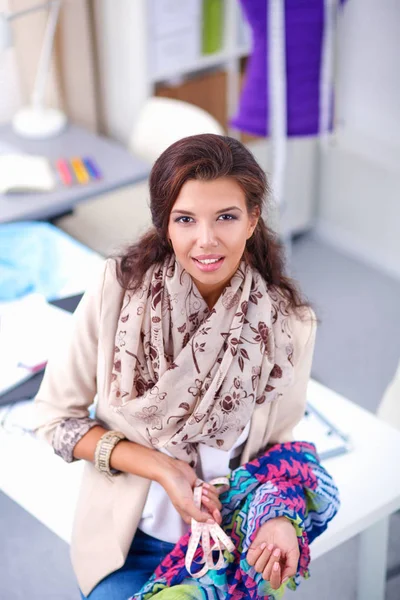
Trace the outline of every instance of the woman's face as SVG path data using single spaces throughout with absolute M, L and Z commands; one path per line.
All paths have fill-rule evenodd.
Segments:
M 217 300 L 220 294 L 237 269 L 242 258 L 247 239 L 251 237 L 259 218 L 248 214 L 243 190 L 233 178 L 223 177 L 212 181 L 189 180 L 183 186 L 170 214 L 168 232 L 178 262 L 192 277 L 198 289 L 211 308 Z

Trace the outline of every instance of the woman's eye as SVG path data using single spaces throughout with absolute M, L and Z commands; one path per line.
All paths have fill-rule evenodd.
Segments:
M 222 218 L 222 220 L 235 220 L 238 218 L 234 215 L 230 214 L 223 214 L 222 216 L 221 214 L 219 218 Z
M 180 223 L 189 223 L 191 218 L 191 217 L 186 216 L 182 216 L 182 217 L 177 218 L 175 222 Z M 184 220 L 185 219 L 187 220 Z

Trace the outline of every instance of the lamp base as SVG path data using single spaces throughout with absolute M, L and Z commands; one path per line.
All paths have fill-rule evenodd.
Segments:
M 15 114 L 12 120 L 12 125 L 15 132 L 22 137 L 33 139 L 46 139 L 57 135 L 65 128 L 67 121 L 66 115 L 62 112 L 56 109 L 27 107 L 20 110 Z

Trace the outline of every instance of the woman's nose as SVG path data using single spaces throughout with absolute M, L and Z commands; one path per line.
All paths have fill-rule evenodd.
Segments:
M 216 239 L 215 232 L 213 228 L 209 226 L 203 226 L 199 234 L 199 243 L 200 247 L 214 247 L 218 245 L 218 240 Z

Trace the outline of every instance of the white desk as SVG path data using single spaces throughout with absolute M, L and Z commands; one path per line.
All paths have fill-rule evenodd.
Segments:
M 358 595 L 360 600 L 384 600 L 389 515 L 400 508 L 400 432 L 379 420 L 375 416 L 318 383 L 311 381 L 309 387 L 309 400 L 343 431 L 351 435 L 355 447 L 351 453 L 327 460 L 325 464 L 339 488 L 341 499 L 341 509 L 324 534 L 315 540 L 311 547 L 312 558 L 315 559 L 356 535 L 360 533 L 360 546 Z M 50 448 L 28 436 L 11 435 L 0 429 L 0 489 L 64 540 L 69 542 L 78 487 L 83 465 L 79 462 L 68 465 L 53 454 Z
M 20 220 L 43 219 L 51 219 L 71 210 L 78 203 L 120 187 L 145 180 L 150 172 L 150 165 L 130 153 L 120 144 L 110 139 L 92 133 L 82 128 L 69 123 L 64 131 L 57 136 L 43 140 L 31 140 L 25 139 L 15 134 L 10 125 L 4 125 L 0 127 L 0 145 L 10 148 L 10 152 L 19 152 L 46 156 L 53 165 L 58 158 L 71 158 L 75 156 L 92 157 L 97 164 L 103 175 L 101 180 L 91 182 L 86 185 L 65 186 L 58 184 L 53 192 L 44 193 L 0 194 L 0 223 Z
M 311 556 L 315 559 L 360 533 L 360 546 L 358 572 L 358 599 L 363 600 L 383 600 L 385 596 L 389 516 L 400 508 L 400 432 L 381 421 L 372 414 L 318 383 L 311 380 L 309 387 L 309 398 L 313 405 L 344 432 L 351 436 L 355 449 L 348 454 L 327 460 L 324 464 L 338 486 L 341 500 L 341 508 L 329 526 L 327 531 L 314 541 L 311 547 Z

